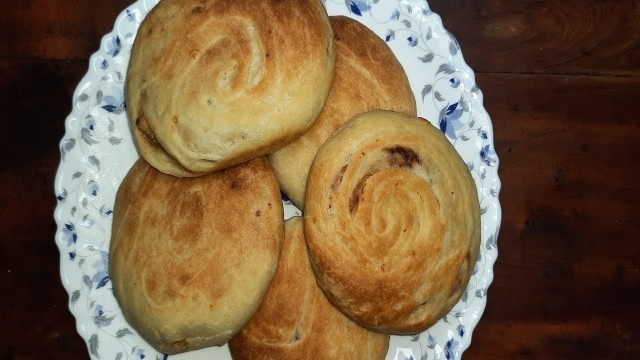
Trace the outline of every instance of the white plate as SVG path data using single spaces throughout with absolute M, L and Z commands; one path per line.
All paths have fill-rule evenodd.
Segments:
M 72 111 L 65 121 L 66 132 L 60 144 L 61 160 L 55 182 L 55 190 L 58 200 L 55 215 L 58 227 L 55 239 L 61 253 L 61 277 L 70 297 L 69 308 L 76 318 L 78 332 L 86 340 L 91 359 L 167 359 L 166 355 L 157 352 L 142 340 L 126 322 L 113 296 L 108 271 L 108 250 L 115 193 L 121 181 L 138 156 L 132 142 L 126 117 L 123 87 L 131 47 L 139 24 L 158 0 L 140 0 L 130 6 L 117 17 L 113 31 L 103 38 L 100 49 L 91 56 L 89 69 L 74 93 Z M 473 71 L 465 64 L 458 42 L 443 26 L 439 17 L 430 10 L 426 0 L 324 0 L 329 15 L 345 15 L 364 23 L 386 41 L 405 68 L 416 96 L 419 114 L 442 129 L 466 162 L 477 184 L 482 211 L 482 242 L 480 255 L 470 282 L 462 298 L 445 317 L 425 332 L 411 336 L 393 336 L 387 359 L 458 359 L 470 344 L 472 331 L 478 322 L 486 304 L 487 289 L 493 278 L 492 268 L 497 256 L 496 240 L 501 218 L 501 211 L 498 197 L 500 182 L 497 175 L 498 159 L 493 146 L 493 133 L 491 121 L 482 104 L 482 93 L 476 85 Z M 227 349 L 225 345 L 169 357 L 173 360 L 186 359 L 231 359 Z M 285 201 L 285 218 L 299 211 L 289 203 Z

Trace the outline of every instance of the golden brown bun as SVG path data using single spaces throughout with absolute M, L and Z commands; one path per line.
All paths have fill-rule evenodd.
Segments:
M 310 266 L 305 243 L 302 218 L 296 217 L 285 221 L 285 240 L 281 260 L 276 274 L 259 309 L 249 323 L 229 341 L 229 349 L 234 360 L 249 359 L 253 360 L 262 359 L 295 360 L 314 359 L 384 359 L 387 353 L 389 344 L 389 335 L 371 332 L 353 323 L 329 303 L 317 285 Z
M 387 111 L 372 111 L 355 117 L 323 145 L 311 167 L 306 193 L 305 232 L 312 264 L 319 284 L 333 304 L 360 325 L 378 331 L 397 334 L 411 334 L 423 331 L 434 323 L 457 302 L 469 279 L 479 252 L 480 236 L 479 202 L 474 182 L 465 164 L 451 144 L 440 131 L 425 120 Z
M 147 342 L 162 352 L 171 354 L 224 343 L 245 325 L 258 307 L 276 270 L 284 236 L 283 211 L 276 179 L 266 159 L 258 158 L 247 163 L 195 178 L 179 178 L 158 172 L 142 160 L 138 160 L 125 178 L 116 195 L 110 252 L 110 272 L 115 296 L 127 320 Z
M 364 25 L 350 18 L 339 16 L 331 16 L 330 21 L 335 35 L 336 57 L 334 81 L 324 108 L 309 131 L 292 143 L 269 156 L 282 190 L 300 210 L 304 208 L 304 196 L 309 168 L 320 146 L 348 120 L 357 114 L 375 109 L 392 110 L 416 116 L 415 99 L 403 68 L 395 56 L 385 42 Z
M 147 16 L 142 23 L 132 48 L 125 89 L 128 115 L 134 139 L 141 156 L 162 172 L 178 176 L 194 176 L 233 165 L 271 152 L 289 143 L 306 131 L 323 107 L 332 81 L 335 57 L 333 36 L 327 14 L 320 0 L 269 0 L 261 1 L 239 0 L 162 0 Z

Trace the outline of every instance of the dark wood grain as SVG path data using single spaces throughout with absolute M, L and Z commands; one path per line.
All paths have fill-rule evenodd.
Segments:
M 637 358 L 640 354 L 640 329 L 635 325 L 640 317 L 640 247 L 637 243 L 640 233 L 639 192 L 635 183 L 640 155 L 638 114 L 632 111 L 640 89 L 640 78 L 494 74 L 478 74 L 477 81 L 484 88 L 486 109 L 492 115 L 496 136 L 496 150 L 501 156 L 502 203 L 504 214 L 498 244 L 500 254 L 494 269 L 496 278 L 489 290 L 487 310 L 474 335 L 472 346 L 466 354 L 469 358 L 535 358 L 539 359 L 600 358 Z
M 575 74 L 604 74 L 620 76 L 640 75 L 640 0 L 581 0 L 577 1 L 505 0 L 438 0 L 429 2 L 430 8 L 442 16 L 445 27 L 455 35 L 462 46 L 465 58 L 477 72 L 487 72 Z
M 502 220 L 494 282 L 488 290 L 488 304 L 464 359 L 640 359 L 640 240 L 640 189 L 637 178 L 640 173 L 640 113 L 635 106 L 640 98 L 640 0 L 515 0 L 430 0 L 431 9 L 440 14 L 446 28 L 455 35 L 483 93 L 486 108 L 494 123 L 496 151 L 500 157 Z M 5 293 L 0 296 L 0 359 L 88 359 L 86 344 L 77 333 L 59 273 L 59 254 L 55 241 L 53 180 L 60 160 L 58 145 L 64 131 L 64 120 L 71 109 L 72 92 L 88 68 L 88 57 L 99 48 L 101 37 L 112 29 L 116 17 L 130 1 L 29 0 L 6 4 L 0 12 L 0 147 L 0 288 Z

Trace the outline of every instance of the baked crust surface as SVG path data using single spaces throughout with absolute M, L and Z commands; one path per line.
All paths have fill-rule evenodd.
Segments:
M 284 236 L 283 210 L 276 179 L 266 159 L 258 158 L 243 164 L 195 178 L 179 178 L 161 173 L 140 159 L 134 165 L 125 178 L 116 195 L 109 262 L 114 294 L 127 320 L 147 342 L 162 352 L 171 354 L 224 343 L 246 323 L 257 309 L 276 270 Z
M 177 176 L 194 176 L 233 165 L 272 152 L 299 137 L 313 122 L 324 105 L 333 78 L 335 48 L 332 31 L 325 8 L 319 0 L 271 0 L 261 1 L 239 0 L 163 0 L 151 10 L 140 26 L 131 53 L 125 88 L 128 115 L 135 143 L 141 156 L 160 171 Z
M 358 324 L 373 330 L 397 334 L 413 334 L 423 331 L 433 324 L 458 301 L 468 282 L 478 256 L 480 240 L 480 213 L 476 187 L 468 169 L 451 144 L 440 131 L 425 120 L 389 111 L 372 111 L 355 117 L 322 146 L 311 167 L 306 193 L 305 216 L 305 232 L 313 268 L 320 286 L 334 305 Z
M 236 335 L 229 341 L 229 348 L 234 360 L 249 359 L 253 360 L 260 359 L 299 360 L 306 359 L 384 359 L 388 351 L 389 335 L 369 331 L 355 324 L 331 305 L 317 285 L 309 263 L 303 231 L 303 218 L 295 217 L 285 221 L 285 240 L 280 265 L 262 304 L 250 322 Z
M 404 69 L 386 43 L 377 35 L 364 25 L 355 20 L 341 16 L 331 16 L 330 21 L 335 36 L 336 54 L 334 81 L 323 109 L 311 128 L 297 140 L 268 156 L 273 166 L 283 191 L 299 209 L 304 209 L 304 196 L 309 168 L 320 146 L 348 120 L 357 114 L 376 109 L 391 110 L 416 116 L 415 98 Z

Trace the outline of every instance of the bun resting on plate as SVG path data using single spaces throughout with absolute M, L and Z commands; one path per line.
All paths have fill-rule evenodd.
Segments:
M 284 236 L 283 210 L 276 179 L 266 159 L 261 157 L 239 165 L 195 178 L 179 178 L 161 173 L 142 160 L 137 161 L 126 176 L 117 193 L 114 209 L 109 264 L 114 294 L 127 321 L 148 343 L 161 352 L 172 354 L 225 343 L 247 323 L 258 307 L 276 270 Z
M 306 359 L 385 359 L 389 345 L 389 335 L 371 332 L 355 324 L 331 305 L 317 285 L 309 263 L 303 231 L 303 218 L 295 217 L 285 221 L 285 240 L 279 267 L 261 306 L 248 324 L 228 342 L 233 360 L 249 359 L 253 360 L 262 359 L 297 360 Z
M 304 196 L 309 168 L 320 146 L 348 120 L 357 114 L 376 109 L 392 110 L 416 116 L 415 99 L 404 69 L 386 43 L 377 35 L 364 25 L 353 19 L 341 16 L 331 16 L 330 21 L 335 36 L 336 58 L 334 81 L 323 109 L 311 128 L 298 139 L 285 147 L 269 155 L 269 160 L 273 166 L 282 190 L 300 210 L 304 208 Z
M 468 282 L 479 253 L 480 235 L 480 212 L 476 186 L 466 165 L 442 132 L 426 120 L 388 111 L 372 111 L 355 117 L 322 146 L 311 167 L 307 185 L 305 209 L 305 233 L 312 265 L 320 286 L 333 304 L 355 322 L 368 329 L 395 334 L 413 334 L 424 331 L 444 315 L 458 301 Z
M 294 140 L 307 130 L 323 107 L 333 78 L 335 51 L 333 35 L 326 11 L 320 0 L 270 0 L 260 1 L 238 0 L 163 0 L 154 7 L 142 22 L 132 48 L 125 86 L 127 111 L 135 143 L 141 156 L 157 169 L 165 173 L 183 177 L 195 176 L 230 166 L 271 152 Z

